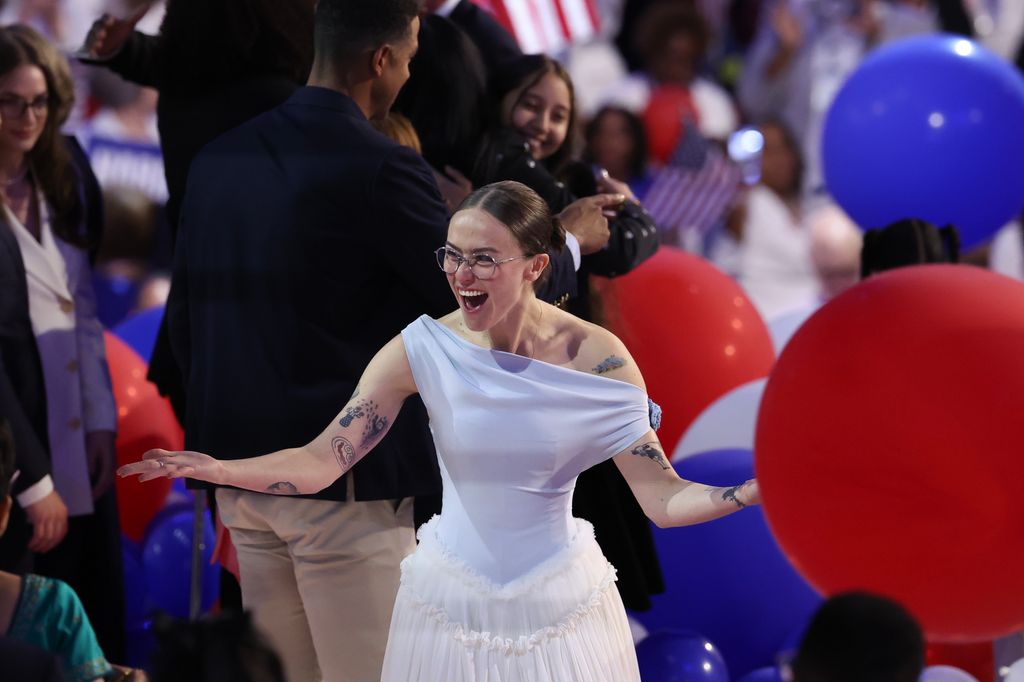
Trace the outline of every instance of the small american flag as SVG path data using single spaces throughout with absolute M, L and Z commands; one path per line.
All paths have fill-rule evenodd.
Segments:
M 702 242 L 707 235 L 724 217 L 739 190 L 742 176 L 740 169 L 722 153 L 719 147 L 702 136 L 691 120 L 684 123 L 683 136 L 668 164 L 656 173 L 655 179 L 642 202 L 659 227 L 663 243 L 693 250 L 695 242 Z
M 490 11 L 516 38 L 522 50 L 528 54 L 540 53 L 557 54 L 577 42 L 584 42 L 596 36 L 600 29 L 600 20 L 596 7 L 596 0 L 472 0 L 477 4 Z

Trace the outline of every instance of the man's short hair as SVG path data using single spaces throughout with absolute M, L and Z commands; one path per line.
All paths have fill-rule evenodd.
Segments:
M 332 60 L 344 61 L 375 50 L 385 44 L 398 42 L 409 35 L 411 22 L 419 14 L 420 0 L 319 0 L 316 10 L 315 23 L 315 52 Z
M 897 603 L 887 598 L 863 592 L 848 592 L 831 598 L 819 609 L 808 627 L 792 665 L 795 682 L 917 682 L 924 665 L 925 646 L 922 631 L 913 616 Z

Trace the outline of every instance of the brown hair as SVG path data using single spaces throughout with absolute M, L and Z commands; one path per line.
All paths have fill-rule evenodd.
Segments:
M 483 186 L 476 190 L 463 201 L 458 210 L 474 208 L 484 211 L 506 226 L 528 257 L 544 253 L 559 252 L 565 247 L 565 231 L 559 220 L 552 215 L 546 202 L 533 190 L 521 183 L 514 181 L 502 181 Z M 534 283 L 535 289 L 543 282 L 547 275 L 547 271 Z
M 569 122 L 566 137 L 562 144 L 544 163 L 553 173 L 557 173 L 565 163 L 573 159 L 580 144 L 580 127 L 577 116 L 575 90 L 569 73 L 559 62 L 545 55 L 531 55 L 522 59 L 520 66 L 530 68 L 502 97 L 500 104 L 500 122 L 503 126 L 511 127 L 512 110 L 529 89 L 535 86 L 548 74 L 554 74 L 566 84 L 570 97 L 570 107 Z
M 67 60 L 38 32 L 25 25 L 0 26 L 0 78 L 18 67 L 26 65 L 37 67 L 43 74 L 47 84 L 48 104 L 47 118 L 41 135 L 33 148 L 26 156 L 32 175 L 52 208 L 53 229 L 64 241 L 83 247 L 88 245 L 87 237 L 81 227 L 83 208 L 79 192 L 80 182 L 61 133 L 61 128 L 71 112 L 74 102 L 74 87 Z
M 371 120 L 373 127 L 390 139 L 401 145 L 412 149 L 422 156 L 422 147 L 420 139 L 411 121 L 403 115 L 392 110 L 387 116 L 381 119 Z

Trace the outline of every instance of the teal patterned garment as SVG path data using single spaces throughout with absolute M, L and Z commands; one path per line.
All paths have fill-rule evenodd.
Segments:
M 86 682 L 116 674 L 105 658 L 79 599 L 75 592 L 62 581 L 29 574 L 23 577 L 20 597 L 7 636 L 33 644 L 60 657 L 65 678 L 69 682 Z

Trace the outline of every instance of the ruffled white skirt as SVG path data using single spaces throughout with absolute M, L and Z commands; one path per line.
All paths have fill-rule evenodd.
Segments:
M 639 671 L 626 614 L 615 584 L 615 571 L 597 546 L 590 523 L 577 519 L 577 534 L 571 545 L 515 581 L 499 585 L 474 572 L 444 546 L 435 534 L 436 517 L 420 529 L 418 549 L 402 562 L 401 585 L 396 599 L 382 675 L 383 682 L 443 681 L 460 682 L 639 682 Z

